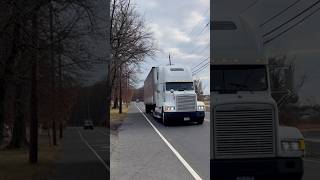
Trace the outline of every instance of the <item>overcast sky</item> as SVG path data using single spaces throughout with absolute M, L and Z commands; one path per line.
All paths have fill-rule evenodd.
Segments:
M 303 102 L 316 103 L 320 103 L 320 32 L 319 18 L 320 19 L 319 3 L 302 15 L 275 31 L 265 38 L 263 40 L 273 37 L 291 27 L 304 18 L 306 19 L 301 23 L 280 36 L 264 47 L 264 50 L 267 56 L 274 56 L 286 54 L 290 58 L 295 59 L 296 67 L 296 80 L 298 81 L 303 75 L 307 75 L 307 80 L 304 86 L 299 92 L 301 98 Z M 307 8 L 318 0 L 301 0 L 303 1 L 291 0 L 282 1 L 276 0 L 214 0 L 214 7 L 211 12 L 213 16 L 222 15 L 227 16 L 231 14 L 238 13 L 255 28 L 256 32 L 261 35 L 282 24 Z M 294 2 L 298 2 L 279 16 L 274 18 L 261 28 L 258 26 L 263 22 L 285 9 Z M 309 15 L 313 12 L 316 12 L 312 15 Z
M 168 59 L 168 55 L 170 52 L 173 65 L 174 64 L 179 64 L 188 65 L 194 72 L 209 63 L 210 31 L 210 26 L 208 25 L 210 16 L 210 0 L 183 0 L 185 1 L 177 0 L 131 0 L 136 6 L 138 11 L 145 19 L 147 27 L 154 33 L 154 37 L 159 51 L 153 59 L 148 58 L 141 66 L 141 73 L 137 76 L 140 80 L 139 86 L 143 86 L 143 83 L 152 66 L 166 65 L 169 63 Z M 209 94 L 209 66 L 193 77 L 195 78 L 203 80 L 205 90 L 205 94 Z M 198 66 L 197 65 L 202 62 L 204 62 Z

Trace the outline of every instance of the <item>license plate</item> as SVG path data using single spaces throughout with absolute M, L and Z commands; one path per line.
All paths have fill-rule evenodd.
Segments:
M 241 176 L 236 178 L 238 179 L 236 180 L 252 180 L 256 179 L 252 176 Z
M 184 121 L 189 121 L 190 119 L 190 117 L 184 117 Z

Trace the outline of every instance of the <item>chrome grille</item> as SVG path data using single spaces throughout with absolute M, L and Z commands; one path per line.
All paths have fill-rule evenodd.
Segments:
M 275 155 L 274 140 L 273 110 L 272 106 L 250 105 L 257 109 L 231 108 L 216 109 L 214 113 L 214 126 L 215 130 L 214 133 L 215 155 L 216 158 L 244 158 L 267 157 L 271 157 Z
M 196 111 L 196 96 L 194 95 L 179 95 L 177 96 L 176 97 L 176 103 L 177 111 L 181 112 L 192 111 Z

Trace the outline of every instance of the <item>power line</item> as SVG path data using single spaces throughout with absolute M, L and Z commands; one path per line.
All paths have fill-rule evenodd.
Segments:
M 308 15 L 306 16 L 302 19 L 288 28 L 283 31 L 277 35 L 273 37 L 268 40 L 264 41 L 263 44 L 265 45 L 271 42 L 279 37 L 289 31 L 293 28 L 304 22 L 304 21 L 313 15 L 320 10 L 320 7 L 318 8 L 314 11 Z
M 277 13 L 273 16 L 264 21 L 263 23 L 258 26 L 262 27 L 263 27 L 263 26 L 271 21 L 281 15 L 288 10 L 300 2 L 302 0 L 297 0 L 284 9 Z
M 314 3 L 310 6 L 299 13 L 293 17 L 289 19 L 285 22 L 278 26 L 274 28 L 270 31 L 264 34 L 263 37 L 267 36 L 279 29 L 289 23 L 295 19 L 308 11 L 319 3 L 320 3 L 320 0 L 318 0 L 318 1 Z
M 198 70 L 198 71 L 193 73 L 192 76 L 199 74 L 201 72 L 206 69 L 209 65 L 209 64 L 210 63 L 206 64 L 203 68 Z
M 210 63 L 208 61 L 207 63 L 203 65 L 199 68 L 193 71 L 192 72 L 193 75 L 197 74 L 205 69 Z
M 210 57 L 208 57 L 206 58 L 197 65 L 192 68 L 193 69 L 194 69 L 201 65 L 202 63 L 207 61 Z
M 188 32 L 188 36 L 192 36 L 191 35 L 194 31 L 203 21 L 198 22 L 195 26 L 194 26 L 190 32 L 189 34 Z M 201 15 L 203 16 L 205 15 L 209 12 L 210 8 L 209 8 L 205 11 L 206 12 Z
M 191 54 L 192 54 L 197 51 L 200 47 L 196 47 L 192 49 L 190 53 Z M 206 28 L 207 27 L 208 27 L 210 23 L 207 23 L 206 25 L 198 35 L 199 36 Z M 206 47 L 205 47 L 200 51 L 201 53 L 206 49 L 210 47 L 210 43 L 208 43 Z
M 202 31 L 198 31 L 200 32 L 195 36 L 192 38 L 196 39 L 205 31 L 208 26 L 209 28 L 210 22 L 206 22 L 208 23 L 200 30 Z
M 254 3 L 248 4 L 250 5 L 239 13 L 241 14 L 245 12 L 249 9 L 256 5 L 259 1 L 260 0 L 257 0 L 253 2 Z
M 205 46 L 202 50 L 195 54 L 202 54 L 204 51 L 205 50 L 210 47 L 210 43 L 208 43 L 207 46 Z M 196 52 L 198 52 L 196 51 L 200 48 L 198 47 L 199 48 L 194 48 L 190 53 L 190 54 L 194 54 Z

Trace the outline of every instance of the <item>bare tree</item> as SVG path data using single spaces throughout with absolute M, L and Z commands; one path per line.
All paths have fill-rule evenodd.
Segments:
M 303 75 L 301 79 L 299 80 L 295 80 L 295 67 L 294 58 L 290 59 L 285 55 L 280 56 L 274 57 L 269 59 L 269 68 L 271 84 L 272 94 L 273 98 L 278 102 L 279 106 L 280 107 L 288 103 L 294 103 L 298 101 L 298 97 L 297 93 L 303 86 L 307 79 L 307 75 Z
M 194 79 L 194 85 L 195 91 L 197 95 L 199 101 L 203 101 L 204 99 L 204 94 L 202 81 L 200 79 L 196 79 L 195 81 Z
M 13 129 L 13 136 L 9 147 L 18 148 L 25 144 L 30 145 L 30 163 L 37 163 L 38 135 L 38 124 L 47 124 L 47 128 L 52 128 L 54 133 L 53 141 L 56 145 L 56 123 L 59 123 L 61 136 L 63 125 L 71 112 L 71 108 L 74 104 L 75 91 L 72 87 L 77 86 L 82 79 L 79 75 L 86 71 L 90 70 L 93 65 L 101 62 L 101 57 L 95 55 L 87 44 L 89 38 L 99 33 L 96 29 L 96 18 L 93 9 L 97 1 L 83 0 L 54 0 L 24 1 L 20 0 L 14 1 L 5 0 L 0 2 L 1 17 L 0 18 L 0 45 L 1 49 L 0 74 L 0 145 L 2 140 L 3 126 L 5 121 L 9 122 Z M 5 101 L 8 96 L 8 91 L 14 88 L 13 102 L 13 108 L 9 109 Z M 13 123 L 5 119 L 5 113 L 13 112 Z M 26 124 L 30 126 L 30 141 L 26 143 Z M 25 106 L 28 102 L 31 106 Z M 47 101 L 51 98 L 51 102 Z
M 108 104 L 107 109 L 110 109 L 111 96 L 112 92 L 112 87 L 114 86 L 117 79 L 118 79 L 120 83 L 123 79 L 123 74 L 122 70 L 131 65 L 136 64 L 136 65 L 144 61 L 145 57 L 149 56 L 153 56 L 156 50 L 153 41 L 152 34 L 145 26 L 144 21 L 140 15 L 136 11 L 135 7 L 130 0 L 113 0 L 111 6 L 111 28 L 110 32 L 111 36 L 110 40 L 111 48 L 111 53 L 112 57 L 111 61 L 108 65 L 107 83 L 107 100 Z M 120 92 L 120 101 L 120 105 L 122 104 L 122 95 Z M 122 90 L 122 87 L 120 86 L 119 90 Z M 120 107 L 119 112 L 121 112 L 121 107 Z M 107 118 L 111 117 L 108 114 Z M 118 75 L 121 78 L 117 78 Z

